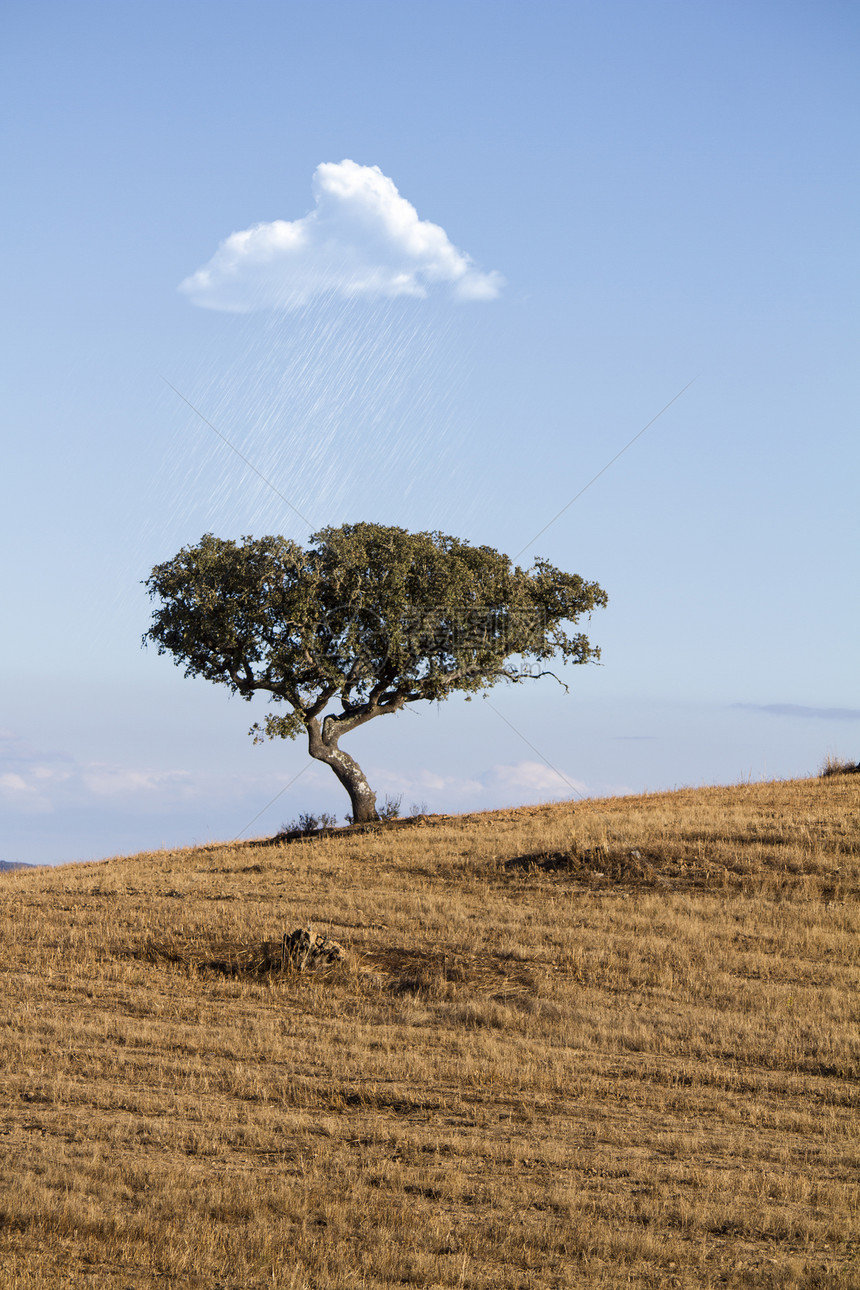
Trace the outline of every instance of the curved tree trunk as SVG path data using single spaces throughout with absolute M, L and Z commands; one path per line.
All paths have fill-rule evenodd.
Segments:
M 332 718 L 327 718 L 321 729 L 317 719 L 307 720 L 309 753 L 314 758 L 322 761 L 329 765 L 349 795 L 352 807 L 352 822 L 357 824 L 376 821 L 380 818 L 376 808 L 376 797 L 359 765 L 353 758 L 338 747 L 338 740 L 341 734 L 346 732 L 343 725 L 338 729 Z M 345 727 L 350 730 L 359 721 Z

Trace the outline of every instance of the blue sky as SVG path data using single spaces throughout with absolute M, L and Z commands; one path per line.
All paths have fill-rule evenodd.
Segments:
M 569 669 L 570 696 L 546 681 L 371 724 L 348 741 L 377 788 L 436 810 L 469 810 L 586 794 L 814 773 L 828 753 L 860 759 L 858 552 L 858 9 L 851 3 L 622 2 L 250 3 L 49 4 L 7 5 L 2 44 L 4 242 L 3 703 L 0 713 L 0 859 L 55 862 L 271 831 L 303 810 L 346 811 L 343 790 L 296 742 L 254 746 L 245 732 L 259 712 L 139 647 L 151 612 L 140 583 L 152 566 L 211 529 L 223 536 L 279 531 L 304 541 L 310 530 L 228 450 L 165 382 L 189 397 L 315 526 L 363 519 L 445 531 L 516 554 L 694 376 L 686 393 L 526 551 L 602 583 L 611 601 L 589 624 L 603 651 L 602 667 Z M 310 216 L 321 164 L 377 169 L 493 290 L 458 299 L 453 279 L 433 279 L 424 295 L 311 298 L 299 306 L 230 312 L 178 290 L 236 232 Z

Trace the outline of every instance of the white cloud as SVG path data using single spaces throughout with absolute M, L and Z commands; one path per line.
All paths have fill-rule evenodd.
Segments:
M 32 790 L 22 776 L 8 772 L 0 775 L 0 792 L 7 794 L 14 795 L 30 793 Z
M 495 764 L 478 776 L 470 778 L 443 774 L 425 768 L 407 772 L 392 771 L 379 766 L 371 768 L 369 777 L 380 801 L 383 791 L 401 796 L 404 809 L 413 801 L 427 799 L 432 809 L 483 810 L 551 800 L 567 800 L 579 794 L 586 797 L 591 793 L 585 782 L 565 772 L 563 776 L 543 763 L 528 760 L 515 763 Z
M 183 771 L 144 770 L 99 763 L 89 763 L 81 773 L 81 782 L 85 790 L 97 797 L 132 799 L 142 794 L 147 795 L 157 792 L 168 800 L 182 799 L 193 794 L 190 774 Z
M 49 812 L 52 808 L 51 801 L 43 790 L 43 786 L 31 781 L 37 777 L 31 775 L 29 779 L 24 775 L 10 771 L 0 772 L 0 805 L 10 812 L 28 814 Z
M 492 783 L 519 797 L 531 793 L 566 799 L 571 796 L 571 789 L 584 795 L 587 791 L 585 783 L 565 773 L 557 772 L 541 762 L 523 761 L 516 764 L 495 765 L 492 772 Z
M 377 766 L 369 774 L 370 781 L 376 790 L 377 798 L 384 792 L 402 796 L 405 802 L 409 799 L 419 799 L 426 795 L 434 796 L 444 794 L 448 800 L 459 803 L 479 798 L 484 791 L 484 785 L 479 779 L 462 777 L 455 775 L 443 775 L 433 770 L 418 768 L 411 772 L 404 773 Z
M 54 750 L 33 748 L 10 732 L 0 732 L 0 806 L 10 813 L 50 813 L 72 807 L 76 809 L 94 807 L 149 811 L 171 809 L 191 801 L 253 799 L 261 790 L 261 777 L 181 769 L 131 765 L 82 759 Z M 264 784 L 262 792 L 282 786 L 282 776 L 275 776 Z
M 211 260 L 179 285 L 195 305 L 241 313 L 260 308 L 291 309 L 327 295 L 343 297 L 425 297 L 432 288 L 446 287 L 457 300 L 489 300 L 497 297 L 505 280 L 496 272 L 484 273 L 477 269 L 468 255 L 456 249 L 441 226 L 419 218 L 415 207 L 401 196 L 392 180 L 378 168 L 347 161 L 319 164 L 312 179 L 316 208 L 303 218 L 292 221 L 277 220 L 234 233 L 221 243 Z

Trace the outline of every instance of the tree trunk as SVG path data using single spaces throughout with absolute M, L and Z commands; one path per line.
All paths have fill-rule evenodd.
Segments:
M 342 725 L 339 730 L 331 718 L 327 718 L 321 729 L 319 721 L 313 718 L 307 721 L 309 752 L 311 756 L 329 765 L 349 795 L 352 808 L 352 822 L 356 824 L 376 821 L 380 819 L 376 807 L 376 797 L 359 765 L 353 758 L 338 747 L 338 737 L 345 732 Z

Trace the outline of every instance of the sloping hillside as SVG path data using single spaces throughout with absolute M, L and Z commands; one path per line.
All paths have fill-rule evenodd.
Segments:
M 437 1287 L 860 1287 L 860 1114 L 860 774 L 823 779 L 696 790 L 420 821 L 398 829 L 279 843 L 210 847 L 4 874 L 1 880 L 3 1158 L 0 1186 L 0 1288 L 88 1287 L 92 1290 Z M 282 934 L 310 924 L 346 948 L 345 962 L 302 972 L 281 949 Z

